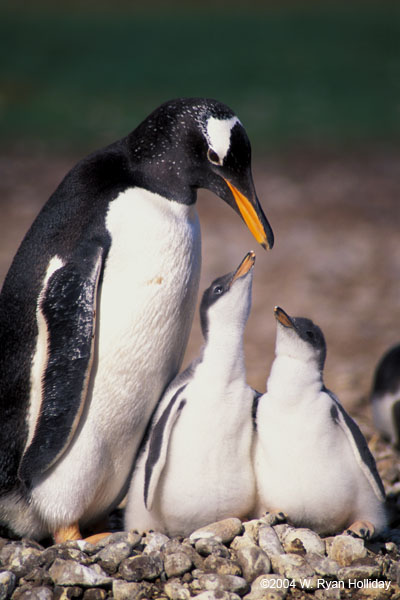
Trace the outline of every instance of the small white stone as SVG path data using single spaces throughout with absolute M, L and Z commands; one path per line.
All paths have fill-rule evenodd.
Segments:
M 149 532 L 143 539 L 143 543 L 145 544 L 144 548 L 143 553 L 148 554 L 154 551 L 160 551 L 166 543 L 170 542 L 170 538 L 165 535 L 161 533 L 155 532 Z
M 56 558 L 49 570 L 49 574 L 55 584 L 62 586 L 70 586 L 79 585 L 91 587 L 107 585 L 112 583 L 112 579 L 97 565 L 93 565 L 92 567 L 88 567 L 71 560 L 64 560 Z
M 348 535 L 337 535 L 330 546 L 328 556 L 337 562 L 340 566 L 349 566 L 356 560 L 367 556 L 367 551 L 364 545 L 364 541 L 362 539 L 353 537 Z
M 244 596 L 244 600 L 284 600 L 288 593 L 288 580 L 276 574 L 263 574 L 253 581 L 250 593 Z
M 279 555 L 284 554 L 284 550 L 282 545 L 273 527 L 267 525 L 263 525 L 258 532 L 258 543 L 262 550 L 270 557 Z
M 174 581 L 170 581 L 172 582 L 167 582 L 164 586 L 164 591 L 170 600 L 190 600 L 190 594 L 189 590 L 179 583 Z
M 194 531 L 189 538 L 192 543 L 201 538 L 208 538 L 212 537 L 221 541 L 226 544 L 230 543 L 234 538 L 243 532 L 243 525 L 239 518 L 228 518 L 200 528 Z
M 192 561 L 187 554 L 181 551 L 179 551 L 166 555 L 164 558 L 164 567 L 166 574 L 168 578 L 174 577 L 182 575 L 191 569 L 192 565 Z
M 237 559 L 242 570 L 243 577 L 250 583 L 258 577 L 259 575 L 269 573 L 271 570 L 271 563 L 269 558 L 265 552 L 260 547 L 255 544 L 251 546 L 245 546 L 237 550 Z
M 325 554 L 325 544 L 318 534 L 306 528 L 297 528 L 295 529 L 291 529 L 284 533 L 282 538 L 283 546 L 287 552 L 290 552 L 291 543 L 298 539 L 302 544 L 307 553 L 313 553 L 323 555 Z
M 278 573 L 286 578 L 293 579 L 313 577 L 315 574 L 314 570 L 313 570 L 303 557 L 295 554 L 284 554 L 272 558 L 273 571 Z
M 252 538 L 253 542 L 257 542 L 258 532 L 261 526 L 265 526 L 265 524 L 262 520 L 258 519 L 254 519 L 243 523 L 244 531 L 246 536 L 247 535 Z

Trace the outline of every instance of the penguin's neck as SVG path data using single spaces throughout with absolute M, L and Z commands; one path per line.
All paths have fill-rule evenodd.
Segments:
M 286 355 L 280 355 L 278 354 L 273 363 L 267 385 L 268 394 L 280 399 L 281 402 L 287 405 L 298 404 L 300 396 L 305 398 L 309 397 L 314 399 L 316 394 L 320 391 L 323 385 L 322 375 L 315 361 L 311 359 L 303 360 Z
M 202 370 L 215 380 L 226 386 L 231 381 L 241 379 L 245 380 L 245 371 L 243 341 L 243 328 L 238 326 L 234 327 L 231 324 L 225 327 L 222 323 L 217 327 L 213 327 L 209 329 L 207 341 L 203 349 L 203 355 L 201 365 Z

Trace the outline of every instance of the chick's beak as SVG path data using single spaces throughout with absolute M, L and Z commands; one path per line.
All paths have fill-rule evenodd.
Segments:
M 246 254 L 246 255 L 236 270 L 232 278 L 231 285 L 238 279 L 246 275 L 251 269 L 254 265 L 255 261 L 255 254 L 252 250 Z
M 241 216 L 255 239 L 266 249 L 272 249 L 274 242 L 274 238 L 272 230 L 255 194 L 253 199 L 249 199 L 243 194 L 230 182 L 224 178 L 224 180 L 228 186 L 233 196 Z
M 276 319 L 279 323 L 285 327 L 290 328 L 294 328 L 294 324 L 292 320 L 288 314 L 281 308 L 277 305 L 274 309 L 274 314 Z

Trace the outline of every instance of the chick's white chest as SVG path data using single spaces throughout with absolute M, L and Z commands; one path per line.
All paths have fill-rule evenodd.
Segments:
M 256 466 L 260 488 L 268 508 L 284 510 L 296 521 L 312 524 L 316 528 L 326 521 L 326 515 L 330 513 L 332 522 L 347 517 L 342 507 L 351 503 L 351 497 L 355 494 L 353 482 L 358 475 L 358 469 L 348 442 L 339 426 L 334 423 L 330 415 L 331 400 L 326 394 L 322 393 L 312 399 L 312 395 L 306 399 L 299 394 L 298 405 L 283 408 L 279 398 L 265 397 L 261 400 L 259 440 L 257 447 Z
M 210 522 L 230 516 L 244 517 L 251 508 L 254 500 L 255 483 L 251 462 L 251 445 L 252 439 L 251 408 L 252 396 L 250 388 L 244 385 L 242 389 L 235 389 L 230 402 L 226 393 L 218 394 L 218 386 L 215 390 L 202 387 L 197 381 L 185 389 L 187 401 L 172 433 L 169 446 L 168 457 L 159 488 L 159 508 L 170 534 L 174 535 L 183 531 L 188 534 L 195 528 Z

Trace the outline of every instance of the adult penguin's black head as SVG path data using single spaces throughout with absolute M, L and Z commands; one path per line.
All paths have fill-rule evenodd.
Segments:
M 251 149 L 249 140 L 243 125 L 231 109 L 216 100 L 196 98 L 170 100 L 159 107 L 144 120 L 127 138 L 130 160 L 140 182 L 143 186 L 169 199 L 188 204 L 195 202 L 197 188 L 206 188 L 213 192 L 230 205 L 242 218 L 257 241 L 265 248 L 272 248 L 274 239 L 272 230 L 258 201 L 251 172 Z

